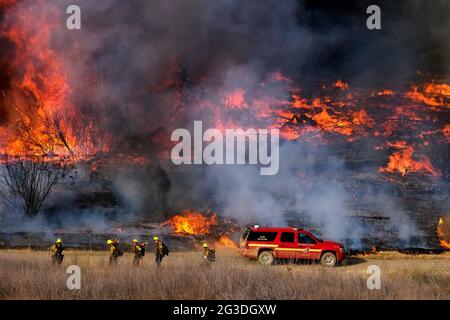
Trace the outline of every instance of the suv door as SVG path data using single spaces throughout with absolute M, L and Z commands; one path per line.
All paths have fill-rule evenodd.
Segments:
M 320 257 L 321 250 L 316 240 L 306 233 L 302 232 L 298 232 L 298 248 L 300 249 L 298 252 L 298 258 L 301 259 L 319 259 Z
M 297 236 L 295 232 L 282 232 L 280 236 L 280 240 L 278 248 L 275 249 L 277 253 L 277 258 L 288 259 L 296 259 L 296 251 L 298 251 Z

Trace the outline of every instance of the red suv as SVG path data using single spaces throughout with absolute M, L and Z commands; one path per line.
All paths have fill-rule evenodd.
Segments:
M 329 267 L 333 267 L 342 262 L 345 256 L 344 248 L 342 244 L 326 240 L 322 240 L 310 233 L 300 228 L 261 227 L 255 226 L 250 228 L 246 228 L 241 237 L 240 242 L 240 254 L 244 257 L 252 259 L 257 259 L 261 264 L 269 265 L 273 263 L 275 259 L 289 259 L 300 260 L 304 259 L 311 260 L 319 260 L 323 266 Z

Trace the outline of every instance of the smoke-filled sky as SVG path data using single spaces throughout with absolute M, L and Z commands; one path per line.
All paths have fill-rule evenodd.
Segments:
M 63 57 L 65 72 L 69 77 L 73 96 L 81 113 L 88 113 L 91 105 L 95 105 L 98 112 L 111 114 L 110 106 L 114 105 L 113 117 L 105 124 L 114 130 L 119 126 L 126 136 L 141 135 L 151 125 L 155 128 L 168 121 L 174 110 L 155 91 L 171 79 L 176 68 L 182 68 L 196 87 L 202 79 L 221 82 L 228 71 L 236 68 L 248 70 L 246 76 L 257 82 L 265 80 L 269 74 L 279 71 L 299 83 L 310 84 L 318 80 L 344 79 L 351 84 L 361 83 L 371 87 L 388 84 L 398 86 L 416 80 L 419 72 L 425 76 L 431 73 L 445 78 L 449 71 L 449 1 L 433 1 L 381 2 L 382 30 L 371 31 L 366 28 L 366 8 L 370 3 L 366 1 L 282 1 L 206 1 L 123 1 L 115 0 L 93 1 L 78 1 L 82 15 L 82 30 L 70 31 L 65 28 L 65 7 L 72 2 L 66 0 L 36 1 L 22 0 L 4 17 L 2 25 L 7 27 L 22 20 L 30 36 L 43 28 L 43 24 L 60 18 L 61 26 L 53 28 L 49 45 Z M 18 69 L 11 70 L 10 57 L 15 49 L 3 41 L 1 65 L 3 72 L 1 87 L 8 88 L 11 77 L 17 77 Z
M 167 70 L 175 61 L 182 66 L 194 77 L 210 76 L 232 65 L 250 65 L 261 73 L 279 70 L 296 80 L 331 79 L 342 77 L 347 80 L 360 79 L 371 82 L 375 81 L 410 80 L 418 70 L 448 75 L 449 55 L 449 4 L 446 0 L 429 2 L 421 0 L 398 2 L 381 1 L 382 30 L 371 31 L 366 28 L 367 15 L 365 11 L 371 1 L 257 1 L 213 1 L 199 0 L 190 2 L 178 1 L 131 1 L 105 0 L 101 1 L 77 1 L 82 11 L 82 30 L 71 35 L 63 28 L 53 36 L 53 46 L 71 53 L 74 49 L 68 39 L 72 38 L 79 48 L 78 55 L 72 57 L 79 71 L 94 66 L 99 69 L 108 80 L 121 81 L 123 90 L 129 92 L 138 80 L 157 85 L 167 76 Z M 17 15 L 35 12 L 35 21 L 30 21 L 30 26 L 39 26 L 39 21 L 55 7 L 59 10 L 61 21 L 65 20 L 65 7 L 73 2 L 64 0 L 42 1 L 26 1 L 18 1 Z
M 366 1 L 282 1 L 239 2 L 235 1 L 196 1 L 187 3 L 182 1 L 130 1 L 80 2 L 84 15 L 84 30 L 81 34 L 94 40 L 87 49 L 97 57 L 105 57 L 103 67 L 109 69 L 111 75 L 131 76 L 136 79 L 140 76 L 149 77 L 148 68 L 152 69 L 151 77 L 166 77 L 165 70 L 174 58 L 194 76 L 209 76 L 231 65 L 251 65 L 261 72 L 272 72 L 275 68 L 294 78 L 317 79 L 343 77 L 349 80 L 361 78 L 371 81 L 390 75 L 390 80 L 402 79 L 407 81 L 419 70 L 425 72 L 448 72 L 449 56 L 448 44 L 449 18 L 449 5 L 447 1 L 410 1 L 398 3 L 381 2 L 382 30 L 372 32 L 366 28 L 366 8 L 372 2 Z

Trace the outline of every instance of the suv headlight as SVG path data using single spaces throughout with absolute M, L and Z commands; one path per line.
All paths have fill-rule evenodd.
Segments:
M 341 253 L 345 251 L 343 247 L 339 247 L 339 250 Z

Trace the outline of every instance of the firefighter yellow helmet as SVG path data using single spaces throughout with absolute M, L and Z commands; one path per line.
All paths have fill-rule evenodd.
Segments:
M 153 241 L 158 241 L 159 240 L 158 236 L 154 236 L 153 239 Z
M 57 239 L 56 242 L 57 243 L 62 243 L 62 240 L 61 239 Z
M 203 243 L 203 248 L 208 248 L 208 244 L 207 243 Z
M 139 240 L 135 239 L 131 242 L 136 243 L 138 243 L 138 241 Z
M 108 245 L 112 244 L 114 242 L 110 239 L 108 239 L 107 242 Z

